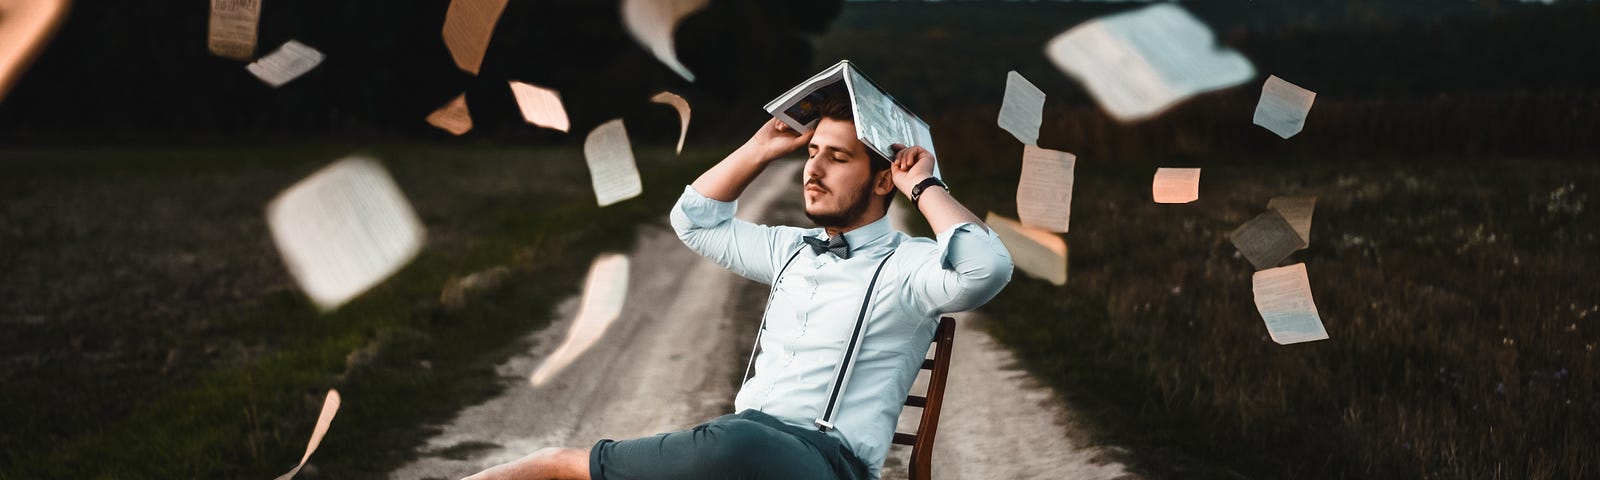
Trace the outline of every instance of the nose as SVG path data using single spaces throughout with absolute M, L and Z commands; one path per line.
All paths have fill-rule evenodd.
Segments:
M 821 166 L 820 154 L 808 158 L 804 166 L 802 173 L 802 184 L 812 179 L 820 179 L 823 175 L 823 170 Z

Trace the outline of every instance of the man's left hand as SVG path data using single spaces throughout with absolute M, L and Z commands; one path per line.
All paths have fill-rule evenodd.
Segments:
M 897 151 L 891 166 L 891 176 L 895 187 L 909 198 L 912 190 L 919 182 L 932 176 L 935 159 L 932 153 L 920 146 L 906 147 L 901 144 L 895 144 L 891 147 Z

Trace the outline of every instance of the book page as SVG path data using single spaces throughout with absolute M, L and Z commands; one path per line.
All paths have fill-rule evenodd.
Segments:
M 569 365 L 602 338 L 610 325 L 619 317 L 625 304 L 629 283 L 629 257 L 622 254 L 605 254 L 594 260 L 590 268 L 582 293 L 580 307 L 574 318 L 564 341 L 551 353 L 530 376 L 530 383 L 535 386 L 542 385 Z
M 664 91 L 657 94 L 651 98 L 652 102 L 664 104 L 672 106 L 678 112 L 680 119 L 680 136 L 677 143 L 676 149 L 676 153 L 680 155 L 684 145 L 691 114 L 690 106 L 685 99 L 678 95 L 673 93 Z
M 396 272 L 420 250 L 424 236 L 423 227 L 410 205 L 383 167 L 374 160 L 361 157 L 351 157 L 337 162 L 288 187 L 267 206 L 267 220 L 275 242 L 292 276 L 307 295 L 324 311 L 332 310 Z
M 1017 193 L 1017 207 L 1020 220 L 1024 225 L 1052 232 L 1067 233 L 1070 216 L 1072 188 L 1074 179 L 1075 154 L 1028 145 L 1024 147 L 1023 163 Z
M 1273 341 L 1282 345 L 1327 339 L 1329 335 L 1321 321 L 1314 303 L 1305 264 L 1299 263 L 1292 265 L 1259 271 L 1252 276 L 1252 286 L 1254 301 Z
M 624 25 L 633 38 L 646 48 L 662 63 L 688 81 L 693 82 L 696 78 L 678 59 L 675 50 L 673 36 L 679 22 L 683 19 L 708 5 L 711 0 L 624 0 L 621 8 Z
M 568 133 L 570 122 L 557 91 L 517 81 L 508 81 L 512 92 L 523 117 L 527 123 Z
M 1276 212 L 1290 224 L 1299 238 L 1301 244 L 1298 249 L 1303 249 L 1309 247 L 1310 231 L 1315 203 L 1317 196 L 1299 196 L 1297 197 L 1276 197 L 1269 200 L 1267 208 Z
M 900 105 L 852 66 L 846 69 L 846 83 L 850 90 L 854 117 L 858 137 L 867 147 L 886 159 L 892 160 L 896 155 L 892 147 L 896 143 L 908 146 L 917 146 L 918 138 L 931 138 L 927 125 Z
M 508 0 L 451 0 L 446 12 L 441 35 L 445 44 L 457 66 L 462 70 L 474 74 L 478 74 L 497 22 L 503 12 Z
M 1029 275 L 1049 282 L 1056 285 L 1064 285 L 1067 280 L 1067 245 L 1058 235 L 1029 227 L 990 211 L 984 221 L 999 237 L 1009 252 L 1016 268 Z
M 342 403 L 341 397 L 337 390 L 330 389 L 326 395 L 324 403 L 303 456 L 299 463 L 288 472 L 276 478 L 276 480 L 289 480 L 299 473 L 314 452 L 320 445 L 320 443 L 329 429 Z
M 598 205 L 604 207 L 640 195 L 642 191 L 642 183 L 640 177 L 622 119 L 618 118 L 604 123 L 590 132 L 585 140 L 584 151 Z
M 465 94 L 463 93 L 430 114 L 426 119 L 429 124 L 458 136 L 470 131 L 472 127 L 472 122 L 465 98 Z
M 1218 46 L 1210 29 L 1183 9 L 1173 4 L 1164 3 L 1105 16 L 1076 26 L 1051 39 L 1046 46 L 1046 54 L 1056 66 L 1082 84 L 1105 111 L 1120 122 L 1131 122 L 1147 119 L 1196 94 L 1229 87 L 1248 81 L 1254 74 L 1254 66 L 1237 52 Z
M 257 40 L 257 33 L 261 7 L 261 0 L 211 0 L 210 5 L 211 10 L 208 25 L 208 48 L 211 53 L 221 57 L 239 60 L 249 60 L 254 56 Z
M 1015 71 L 1009 71 L 1007 77 L 1006 86 L 997 124 L 1003 129 L 1010 133 L 1025 145 L 1036 146 L 1042 121 L 1043 108 L 1046 98 L 1045 93 Z
M 1309 111 L 1315 99 L 1316 93 L 1293 84 L 1273 75 L 1268 78 L 1263 86 L 1261 95 L 1253 117 L 1253 123 L 1268 129 L 1282 138 L 1287 139 L 1302 131 Z
M 7 2 L 0 1 L 0 100 L 4 99 L 12 86 L 19 80 L 37 54 L 43 49 L 66 15 L 69 4 L 68 0 L 23 0 Z
M 268 85 L 277 88 L 309 72 L 324 60 L 324 55 L 315 49 L 294 40 L 289 40 L 274 52 L 246 66 L 247 70 Z
M 1152 189 L 1152 196 L 1155 203 L 1190 203 L 1198 200 L 1198 194 L 1201 168 L 1168 168 L 1162 167 L 1157 169 L 1153 178 Z
M 815 127 L 815 122 L 819 119 L 818 104 L 822 96 L 817 93 L 843 81 L 843 72 L 849 65 L 848 60 L 843 60 L 814 75 L 766 104 L 763 109 L 799 132 L 808 132 Z
M 1275 267 L 1301 246 L 1301 241 L 1292 226 L 1276 212 L 1269 210 L 1236 228 L 1230 235 L 1230 240 L 1243 256 L 1259 270 Z

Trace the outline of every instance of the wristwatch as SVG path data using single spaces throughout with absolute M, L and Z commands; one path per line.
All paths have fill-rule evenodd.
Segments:
M 930 177 L 923 180 L 913 187 L 910 194 L 911 201 L 916 205 L 923 191 L 930 186 L 937 186 L 943 188 L 948 192 L 949 191 L 949 187 L 937 177 Z

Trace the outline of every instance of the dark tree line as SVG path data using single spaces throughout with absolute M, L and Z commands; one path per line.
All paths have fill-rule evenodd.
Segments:
M 668 121 L 628 126 L 647 135 L 676 136 L 675 113 L 647 101 L 656 91 L 671 90 L 688 98 L 696 111 L 693 136 L 716 135 L 738 119 L 759 118 L 759 106 L 809 73 L 812 49 L 807 35 L 824 32 L 840 9 L 840 1 L 718 0 L 680 24 L 676 37 L 680 59 L 698 76 L 694 84 L 680 79 L 630 38 L 619 20 L 619 1 L 511 1 L 499 22 L 479 76 L 457 70 L 439 36 L 448 2 L 266 0 L 262 6 L 257 55 L 265 55 L 291 38 L 323 51 L 328 57 L 318 68 L 275 91 L 244 71 L 245 62 L 211 56 L 206 49 L 208 1 L 179 2 L 77 1 L 55 38 L 0 107 L 0 144 L 83 142 L 200 142 L 302 137 L 389 138 L 448 138 L 424 122 L 426 114 L 465 91 L 476 124 L 470 138 L 543 141 L 562 135 L 523 124 L 505 81 L 515 79 L 560 90 L 577 134 L 610 118 L 648 113 Z

